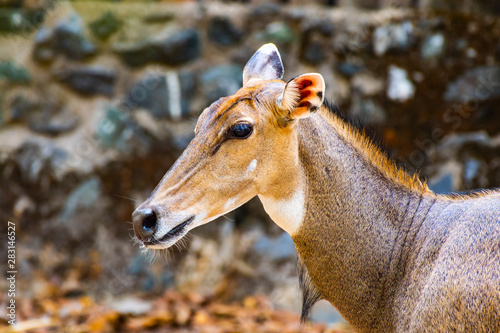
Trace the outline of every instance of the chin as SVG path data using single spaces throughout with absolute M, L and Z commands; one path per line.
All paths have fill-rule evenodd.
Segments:
M 160 243 L 156 244 L 148 244 L 150 245 L 143 244 L 141 247 L 146 250 L 165 250 L 169 248 L 175 244 L 169 244 Z

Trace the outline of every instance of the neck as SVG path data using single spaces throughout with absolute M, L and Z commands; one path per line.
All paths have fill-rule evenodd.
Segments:
M 388 317 L 389 306 L 388 301 L 395 288 L 394 284 L 397 280 L 391 270 L 393 258 L 401 258 L 400 239 L 413 221 L 412 217 L 419 207 L 423 197 L 431 195 L 424 185 L 400 171 L 366 140 L 351 129 L 343 122 L 323 109 L 320 113 L 301 122 L 298 131 L 299 175 L 304 179 L 299 183 L 304 184 L 304 209 L 298 228 L 291 234 L 297 248 L 299 258 L 305 266 L 303 270 L 319 293 L 304 289 L 304 296 L 315 299 L 304 299 L 304 306 L 311 306 L 320 294 L 334 305 L 349 323 L 359 330 L 371 330 L 379 325 L 391 326 L 390 322 L 380 322 Z

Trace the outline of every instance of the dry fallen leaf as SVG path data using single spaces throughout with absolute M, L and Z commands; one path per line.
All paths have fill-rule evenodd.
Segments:
M 74 297 L 53 296 L 49 298 L 20 300 L 24 305 L 19 309 L 26 318 L 38 318 L 18 322 L 15 331 L 0 329 L 0 333 L 20 332 L 29 329 L 37 333 L 108 333 L 123 332 L 146 333 L 244 333 L 252 332 L 265 333 L 302 333 L 336 333 L 349 332 L 348 327 L 338 327 L 326 329 L 324 325 L 312 323 L 301 326 L 298 315 L 282 310 L 276 310 L 265 295 L 248 296 L 239 302 L 226 303 L 215 298 L 193 293 L 185 293 L 169 290 L 160 296 L 150 295 L 125 295 L 113 301 L 97 302 L 88 296 Z M 138 306 L 149 304 L 147 311 L 132 311 L 135 299 Z M 117 307 L 118 300 L 128 300 L 123 308 Z

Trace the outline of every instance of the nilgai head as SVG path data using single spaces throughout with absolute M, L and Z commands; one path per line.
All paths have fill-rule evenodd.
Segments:
M 304 201 L 303 194 L 297 191 L 301 186 L 297 179 L 298 166 L 296 125 L 299 121 L 319 109 L 323 102 L 324 80 L 320 74 L 305 74 L 285 82 L 281 80 L 284 70 L 277 48 L 272 44 L 266 44 L 259 49 L 246 64 L 243 73 L 243 87 L 233 95 L 219 99 L 203 111 L 198 120 L 193 140 L 157 186 L 149 198 L 133 212 L 133 226 L 136 237 L 146 248 L 161 249 L 170 247 L 190 230 L 231 211 L 258 195 L 271 203 L 286 200 Z M 294 216 L 283 220 L 282 229 L 293 229 Z M 292 212 L 299 215 L 304 212 Z

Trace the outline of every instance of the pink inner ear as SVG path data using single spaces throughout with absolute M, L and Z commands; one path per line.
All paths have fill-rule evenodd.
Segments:
M 305 74 L 297 77 L 289 81 L 286 86 L 281 97 L 278 102 L 281 107 L 289 110 L 289 114 L 291 118 L 299 118 L 306 117 L 310 114 L 318 110 L 323 102 L 323 92 L 325 88 L 324 82 L 322 76 L 319 74 L 310 73 L 312 74 Z
M 295 108 L 291 113 L 291 116 L 295 118 L 299 118 L 307 115 L 308 112 L 315 112 L 319 108 L 322 103 L 324 84 L 321 79 L 321 76 L 317 75 L 304 75 L 303 77 L 299 77 L 294 80 L 296 84 L 300 98 Z

